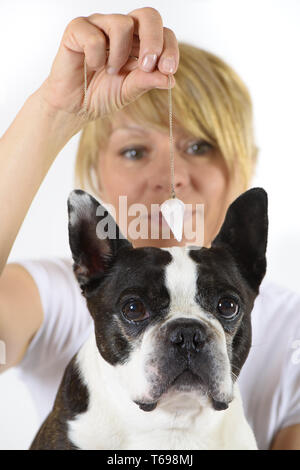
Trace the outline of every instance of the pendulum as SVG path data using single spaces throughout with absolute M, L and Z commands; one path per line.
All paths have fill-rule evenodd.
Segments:
M 168 78 L 168 87 L 169 109 L 169 119 L 170 141 L 170 157 L 171 179 L 171 193 L 170 198 L 163 202 L 160 206 L 161 213 L 177 241 L 181 242 L 182 237 L 184 214 L 185 206 L 184 202 L 177 198 L 175 193 L 174 174 L 174 155 L 173 140 L 172 117 L 172 106 L 171 83 L 171 76 L 169 73 Z M 83 110 L 85 115 L 87 115 L 87 79 L 86 60 L 84 57 L 84 101 Z M 138 58 L 134 56 L 130 56 L 137 60 Z
M 175 193 L 174 176 L 174 150 L 173 143 L 172 120 L 172 107 L 171 84 L 171 75 L 168 75 L 169 85 L 168 89 L 169 103 L 169 117 L 170 139 L 170 156 L 171 178 L 171 197 L 165 201 L 161 204 L 160 209 L 166 222 L 177 240 L 177 241 L 181 241 L 182 237 L 184 214 L 185 206 L 184 202 L 177 198 Z

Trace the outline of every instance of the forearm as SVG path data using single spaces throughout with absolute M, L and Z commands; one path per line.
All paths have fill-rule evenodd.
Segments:
M 278 431 L 272 442 L 271 446 L 271 450 L 300 450 L 300 424 L 295 424 L 282 429 Z
M 56 156 L 73 135 L 79 131 L 82 125 L 82 119 L 63 111 L 54 110 L 47 105 L 42 96 L 43 88 L 41 87 L 29 97 L 10 126 L 0 140 L 0 263 L 0 275 L 3 270 L 16 237 L 33 199 Z

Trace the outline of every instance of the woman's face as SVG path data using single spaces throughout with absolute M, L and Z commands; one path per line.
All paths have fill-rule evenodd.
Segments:
M 165 247 L 172 246 L 182 246 L 188 244 L 196 244 L 196 236 L 192 239 L 187 239 L 184 233 L 181 243 L 177 241 L 172 234 L 166 238 L 162 231 L 168 228 L 163 218 L 155 216 L 154 210 L 151 217 L 151 204 L 161 204 L 170 197 L 170 146 L 169 133 L 160 131 L 149 127 L 143 127 L 129 119 L 124 112 L 120 112 L 114 122 L 111 134 L 106 147 L 100 151 L 97 170 L 98 183 L 100 188 L 99 195 L 103 202 L 112 204 L 116 212 L 116 220 L 123 234 L 132 242 L 134 247 L 149 246 Z M 191 205 L 192 212 L 186 212 L 185 221 L 186 225 L 188 218 L 194 233 L 200 229 L 199 225 L 200 217 L 196 218 L 196 204 L 204 204 L 204 246 L 209 246 L 221 227 L 227 208 L 230 203 L 228 173 L 223 159 L 219 151 L 200 139 L 196 139 L 184 133 L 182 129 L 173 129 L 174 149 L 174 161 L 175 187 L 176 197 Z M 136 203 L 143 204 L 147 209 L 146 217 L 139 218 L 140 212 L 124 217 L 124 208 L 119 210 L 119 196 L 127 196 L 127 211 Z M 159 232 L 159 238 L 151 238 L 151 221 L 157 236 Z M 136 233 L 140 231 L 142 235 L 138 238 L 130 228 L 136 227 Z M 139 225 L 138 221 L 144 225 Z

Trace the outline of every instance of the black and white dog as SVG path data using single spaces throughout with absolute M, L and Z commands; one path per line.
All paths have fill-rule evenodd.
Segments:
M 260 188 L 253 188 L 244 193 L 232 203 L 228 210 L 222 228 L 210 247 L 135 248 L 123 235 L 108 212 L 104 211 L 106 219 L 116 229 L 116 237 L 106 238 L 96 213 L 99 203 L 90 195 L 80 190 L 73 191 L 68 200 L 70 245 L 74 262 L 73 269 L 94 321 L 94 332 L 67 366 L 52 411 L 41 427 L 30 449 L 256 449 L 255 438 L 245 418 L 236 379 L 247 357 L 251 343 L 251 311 L 266 269 L 266 251 L 268 224 L 266 192 Z

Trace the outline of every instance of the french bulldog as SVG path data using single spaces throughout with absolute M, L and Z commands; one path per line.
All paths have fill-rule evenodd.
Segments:
M 35 437 L 30 449 L 181 449 L 257 449 L 255 437 L 244 415 L 242 403 L 236 379 L 247 357 L 251 344 L 251 311 L 266 269 L 266 253 L 268 222 L 266 192 L 261 188 L 253 188 L 240 195 L 229 207 L 223 225 L 209 248 L 193 246 L 162 248 L 151 247 L 135 248 L 123 235 L 108 211 L 102 206 L 102 217 L 95 216 L 100 204 L 89 194 L 81 190 L 73 190 L 68 198 L 69 239 L 73 260 L 73 270 L 94 323 L 94 331 L 67 366 L 52 410 Z M 104 217 L 109 231 L 104 229 Z

